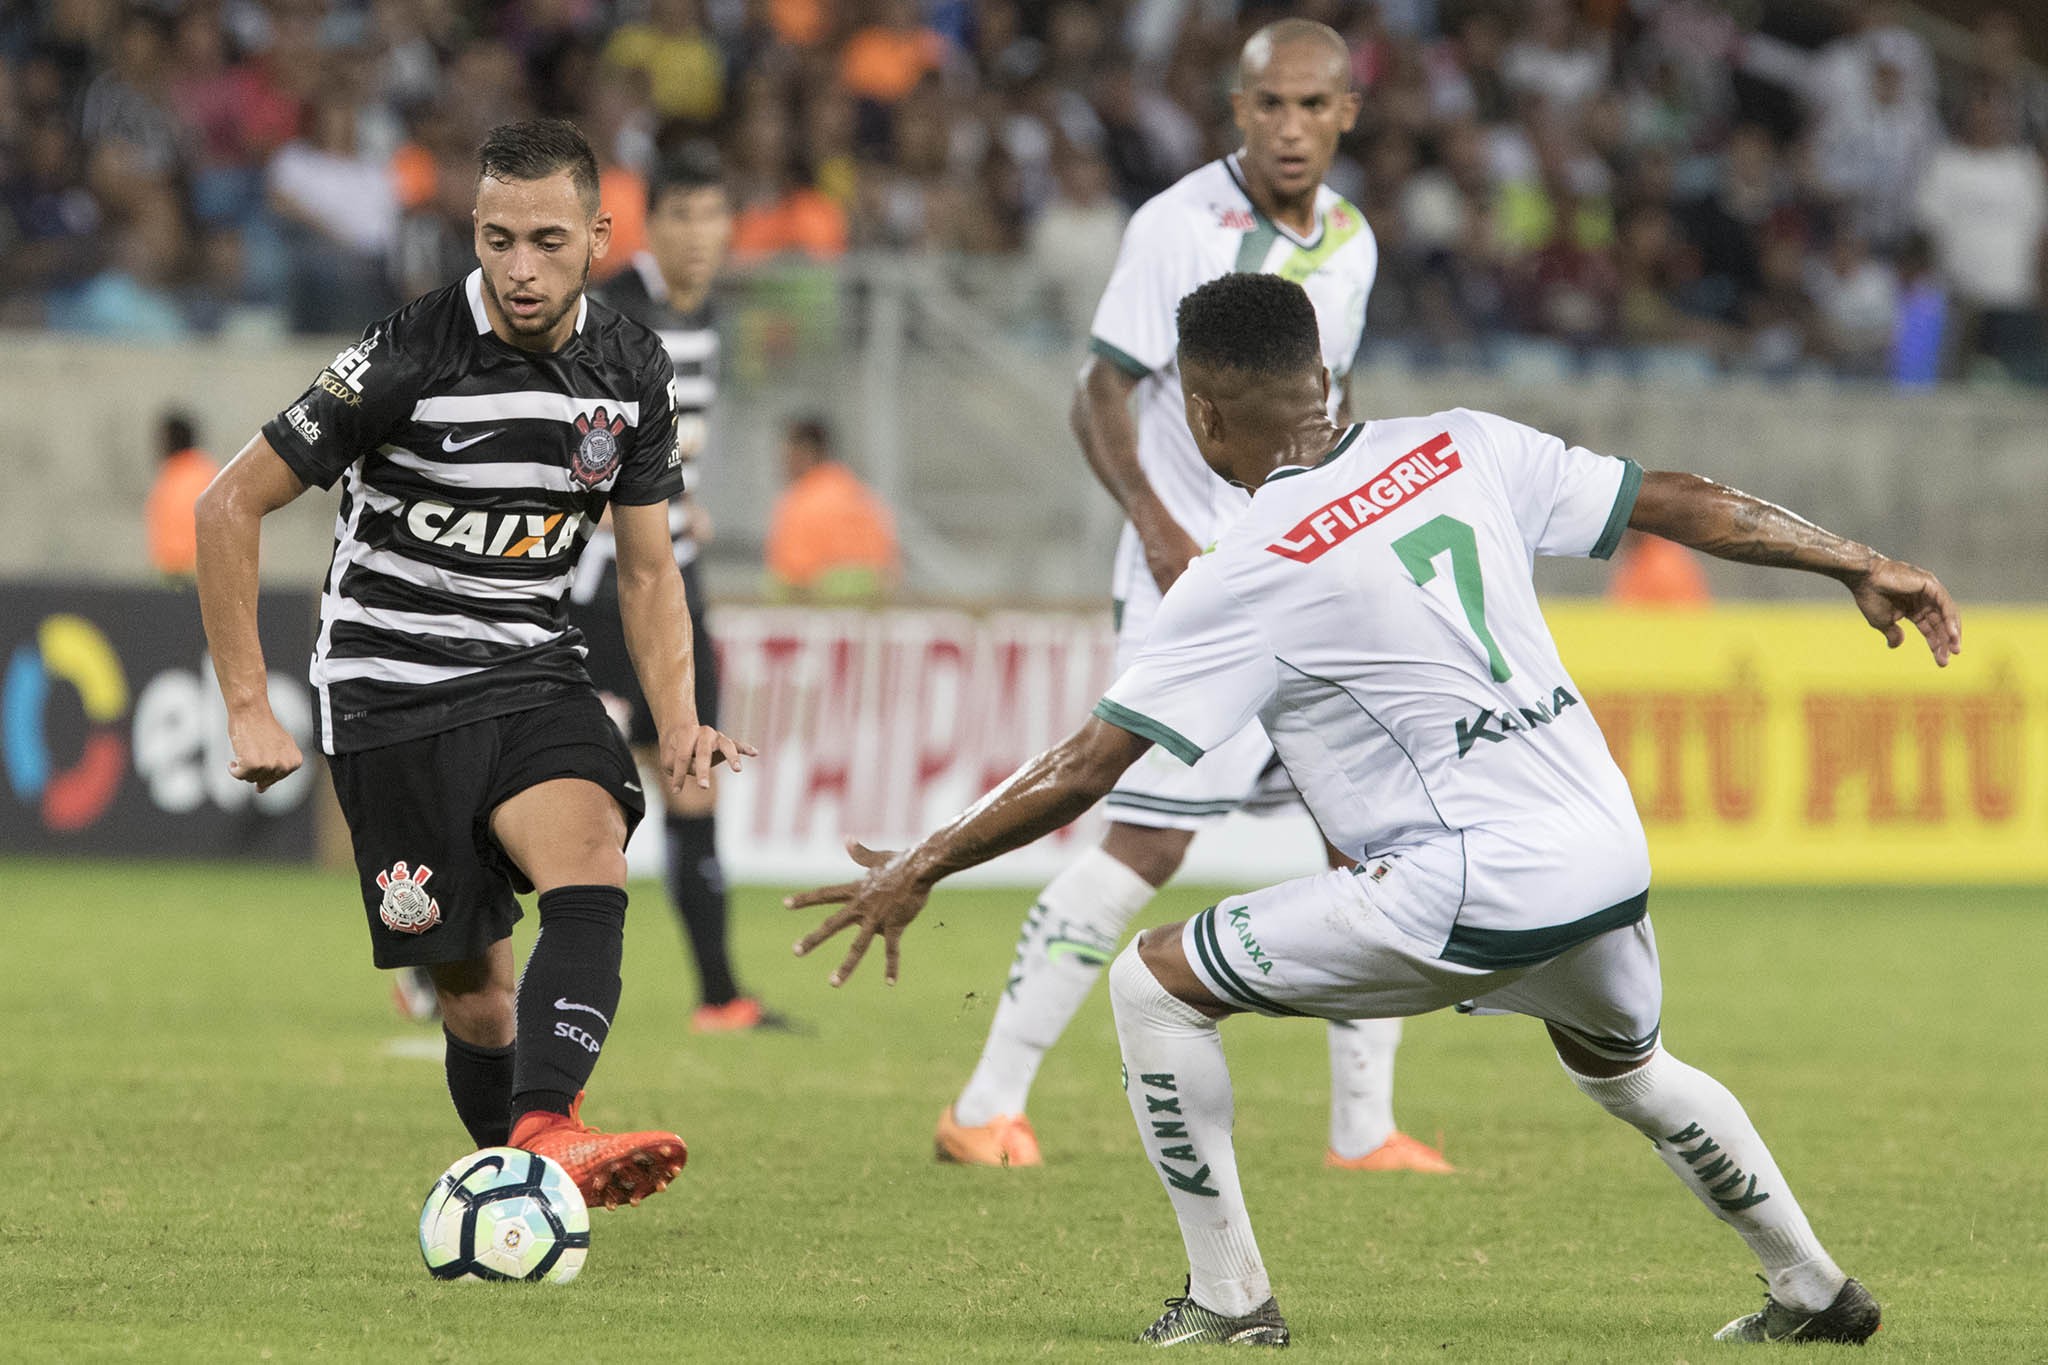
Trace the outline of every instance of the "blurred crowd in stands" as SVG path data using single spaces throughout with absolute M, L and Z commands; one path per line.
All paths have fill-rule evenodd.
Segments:
M 1238 46 L 1254 25 L 1286 13 L 1323 19 L 1347 37 L 1364 110 L 1330 181 L 1367 212 L 1383 250 L 1368 337 L 1418 363 L 1489 366 L 1533 343 L 1592 371 L 1836 375 L 1918 386 L 1938 379 L 2047 383 L 2042 244 L 2048 225 L 2048 85 L 2008 11 L 1949 28 L 1922 11 L 1869 0 L 1303 0 L 1283 7 L 1205 0 L 502 0 L 7 0 L 0 26 L 0 322 L 142 340 L 212 333 L 344 332 L 469 268 L 473 148 L 489 124 L 536 113 L 576 118 L 598 147 L 620 244 L 603 269 L 621 269 L 643 234 L 644 171 L 663 150 L 699 138 L 722 149 L 738 213 L 735 263 L 743 272 L 872 252 L 927 254 L 955 272 L 1024 280 L 1004 319 L 1065 344 L 1084 332 L 1130 208 L 1236 142 L 1227 100 Z

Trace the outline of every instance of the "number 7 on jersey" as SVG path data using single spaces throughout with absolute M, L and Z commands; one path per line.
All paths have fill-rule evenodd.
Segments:
M 1492 678 L 1497 682 L 1507 682 L 1513 674 L 1499 650 L 1485 619 L 1484 589 L 1475 534 L 1471 525 L 1448 515 L 1440 515 L 1396 539 L 1390 544 L 1419 587 L 1428 584 L 1437 576 L 1436 556 L 1449 553 L 1452 579 L 1467 620 L 1485 648 Z

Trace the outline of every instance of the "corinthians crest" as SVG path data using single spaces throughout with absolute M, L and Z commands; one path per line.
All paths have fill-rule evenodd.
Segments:
M 437 901 L 423 889 L 433 872 L 424 864 L 409 873 L 407 862 L 400 860 L 390 870 L 377 873 L 375 881 L 384 893 L 378 912 L 384 924 L 393 931 L 412 934 L 424 933 L 439 924 L 442 918 Z
M 571 458 L 570 471 L 577 482 L 587 488 L 595 488 L 611 475 L 618 465 L 621 455 L 619 438 L 625 427 L 624 416 L 609 417 L 605 407 L 599 406 L 590 415 L 577 417 L 575 425 L 582 437 Z

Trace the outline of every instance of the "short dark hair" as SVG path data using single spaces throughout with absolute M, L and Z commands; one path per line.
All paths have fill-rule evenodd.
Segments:
M 539 181 L 567 169 L 586 208 L 594 213 L 599 205 L 599 169 L 593 149 L 578 128 L 567 120 L 547 118 L 497 125 L 491 129 L 478 149 L 478 179 L 491 178 L 508 181 Z
M 1275 274 L 1232 273 L 1204 284 L 1180 300 L 1176 314 L 1179 355 L 1186 361 L 1262 375 L 1287 375 L 1322 366 L 1319 335 L 1314 307 L 1302 287 Z
M 833 448 L 833 440 L 830 426 L 824 417 L 814 414 L 805 414 L 789 420 L 786 429 L 788 440 L 814 447 L 822 456 L 830 458 Z
M 160 426 L 160 440 L 163 454 L 167 456 L 197 445 L 196 427 L 192 418 L 185 411 L 173 409 L 162 415 Z
M 708 189 L 722 189 L 724 184 L 720 159 L 716 147 L 707 142 L 698 141 L 687 144 L 659 162 L 648 180 L 648 206 L 650 213 L 656 209 L 667 194 L 674 192 L 687 193 Z

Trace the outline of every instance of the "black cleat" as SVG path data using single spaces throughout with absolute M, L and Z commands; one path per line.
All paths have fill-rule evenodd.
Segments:
M 1140 1343 L 1161 1347 L 1200 1343 L 1284 1348 L 1290 1344 L 1290 1332 L 1274 1298 L 1270 1297 L 1249 1314 L 1230 1318 L 1202 1306 L 1186 1295 L 1165 1300 L 1166 1312 L 1135 1339 Z
M 1881 1327 L 1881 1306 L 1857 1279 L 1848 1279 L 1828 1307 L 1817 1312 L 1795 1309 L 1778 1302 L 1767 1293 L 1764 1310 L 1735 1319 L 1713 1335 L 1716 1341 L 1742 1343 L 1793 1342 L 1820 1342 L 1861 1345 Z

